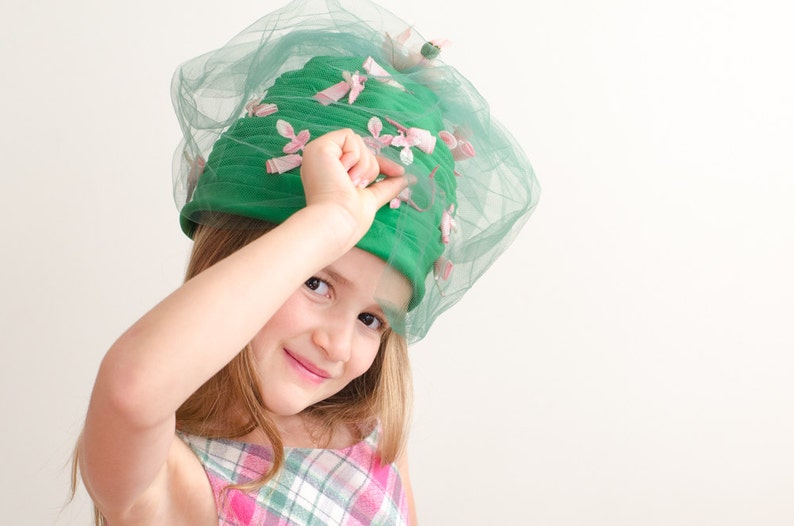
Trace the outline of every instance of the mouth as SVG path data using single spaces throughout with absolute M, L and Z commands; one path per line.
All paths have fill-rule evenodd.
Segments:
M 292 365 L 307 377 L 316 383 L 320 383 L 325 380 L 331 378 L 330 373 L 318 367 L 311 362 L 300 356 L 293 354 L 288 349 L 283 349 Z

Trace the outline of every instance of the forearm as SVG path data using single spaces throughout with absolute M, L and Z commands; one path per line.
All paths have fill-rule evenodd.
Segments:
M 123 380 L 125 393 L 134 394 L 135 401 L 141 405 L 147 425 L 168 416 L 199 386 L 232 359 L 294 291 L 313 273 L 336 259 L 352 247 L 354 240 L 331 236 L 329 232 L 345 232 L 344 219 L 311 207 L 300 211 L 272 231 L 193 278 L 157 305 L 130 328 L 112 347 L 104 360 L 96 388 L 102 387 L 103 374 L 114 381 Z

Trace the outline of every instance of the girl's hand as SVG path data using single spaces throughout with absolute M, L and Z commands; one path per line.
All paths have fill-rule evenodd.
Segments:
M 307 207 L 326 206 L 331 210 L 340 210 L 343 225 L 333 225 L 336 235 L 344 234 L 335 229 L 350 226 L 351 247 L 367 232 L 378 209 L 395 197 L 409 182 L 403 175 L 405 170 L 401 165 L 387 158 L 376 156 L 368 149 L 362 138 L 349 129 L 340 129 L 326 134 L 310 142 L 304 149 L 301 176 L 306 197 Z M 377 183 L 371 184 L 381 173 L 387 177 Z

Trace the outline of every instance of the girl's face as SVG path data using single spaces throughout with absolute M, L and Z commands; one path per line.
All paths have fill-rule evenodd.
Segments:
M 387 327 L 386 317 L 375 298 L 393 305 L 407 305 L 412 291 L 408 281 L 376 256 L 354 247 L 349 252 L 305 282 L 282 306 L 252 340 L 252 347 L 261 381 L 262 394 L 267 410 L 278 416 L 295 415 L 309 406 L 333 395 L 369 369 L 379 349 L 382 333 Z

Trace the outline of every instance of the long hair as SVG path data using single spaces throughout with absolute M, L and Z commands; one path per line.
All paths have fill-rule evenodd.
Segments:
M 404 449 L 407 438 L 412 402 L 412 384 L 406 339 L 388 328 L 383 334 L 379 350 L 371 367 L 336 394 L 307 408 L 302 413 L 317 423 L 319 436 L 329 443 L 333 432 L 340 424 L 348 425 L 363 437 L 376 426 L 380 426 L 377 454 L 383 464 L 394 462 Z M 272 467 L 257 479 L 245 484 L 229 486 L 225 489 L 257 490 L 278 473 L 284 463 L 284 445 L 278 429 L 266 410 L 250 345 L 248 345 L 225 366 L 196 390 L 176 411 L 176 430 L 209 438 L 237 439 L 258 428 L 263 432 L 273 450 Z M 213 217 L 212 225 L 199 225 L 194 233 L 194 243 L 185 278 L 185 282 L 276 227 L 258 220 L 226 215 Z M 75 448 L 72 466 L 72 498 L 75 494 L 78 474 L 78 456 Z M 100 526 L 106 523 L 95 506 L 95 525 Z

